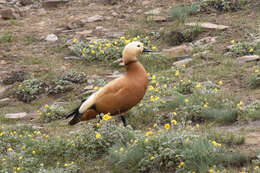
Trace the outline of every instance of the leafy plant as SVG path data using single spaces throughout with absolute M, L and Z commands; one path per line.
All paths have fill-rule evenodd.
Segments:
M 90 60 L 94 60 L 105 61 L 110 60 L 117 59 L 122 57 L 122 51 L 126 44 L 130 43 L 131 41 L 135 41 L 139 40 L 140 42 L 144 43 L 145 46 L 148 46 L 148 48 L 151 48 L 150 44 L 149 46 L 149 42 L 150 42 L 148 37 L 142 38 L 138 36 L 133 38 L 123 37 L 119 37 L 121 38 L 113 41 L 102 40 L 100 41 L 94 41 L 92 40 L 88 42 L 82 42 L 75 40 L 74 39 L 74 43 L 72 46 L 72 50 L 74 54 L 82 58 L 83 59 Z
M 24 80 L 18 87 L 16 93 L 16 97 L 20 100 L 26 102 L 31 102 L 31 101 L 36 99 L 38 95 L 44 92 L 47 85 L 39 79 L 34 78 L 32 79 Z
M 64 116 L 66 112 L 64 108 L 60 106 L 55 104 L 51 106 L 50 106 L 47 104 L 41 108 L 39 109 L 41 110 L 38 110 L 39 117 L 41 121 L 46 123 L 51 121 L 60 119 L 64 118 Z

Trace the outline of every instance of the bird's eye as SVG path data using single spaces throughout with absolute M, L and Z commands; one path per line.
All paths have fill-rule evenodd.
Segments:
M 137 47 L 140 47 L 140 45 L 137 45 Z

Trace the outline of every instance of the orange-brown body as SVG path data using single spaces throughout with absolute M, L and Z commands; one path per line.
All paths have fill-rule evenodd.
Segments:
M 147 73 L 142 64 L 138 61 L 136 57 L 143 51 L 143 48 L 137 49 L 131 48 L 131 44 L 128 49 L 126 47 L 123 53 L 123 59 L 126 69 L 125 75 L 112 81 L 95 93 L 76 110 L 81 115 L 78 117 L 74 116 L 74 117 L 70 122 L 71 125 L 75 124 L 80 121 L 86 121 L 95 118 L 97 114 L 104 113 L 104 114 L 109 113 L 113 115 L 124 113 L 140 102 L 140 101 L 144 96 L 147 88 L 148 82 Z

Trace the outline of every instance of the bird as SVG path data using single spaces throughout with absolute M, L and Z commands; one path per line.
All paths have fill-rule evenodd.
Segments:
M 138 60 L 138 56 L 142 53 L 147 52 L 151 52 L 153 51 L 143 47 L 145 46 L 140 41 L 134 41 L 127 44 L 123 50 L 122 54 L 122 58 L 126 71 L 126 73 L 122 76 L 113 80 L 106 85 L 102 88 L 88 97 L 88 99 L 82 101 L 82 102 L 79 106 L 66 116 L 66 120 L 67 119 L 72 116 L 74 117 L 69 121 L 69 125 L 74 125 L 82 121 L 87 121 L 96 118 L 97 115 L 109 113 L 111 116 L 120 114 L 124 126 L 126 126 L 126 120 L 123 114 L 139 103 L 144 96 L 147 88 L 148 82 L 148 78 L 147 73 L 145 69 L 142 64 Z

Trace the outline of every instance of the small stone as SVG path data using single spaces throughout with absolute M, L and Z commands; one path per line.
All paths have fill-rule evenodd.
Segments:
M 192 50 L 192 47 L 185 44 L 182 45 L 178 46 L 177 46 L 167 49 L 163 49 L 163 51 L 162 51 L 164 54 L 168 54 L 173 55 L 177 54 L 181 52 L 188 52 Z
M 244 56 L 237 58 L 238 63 L 244 63 L 253 61 L 257 61 L 260 60 L 260 56 L 256 55 L 248 55 Z
M 66 60 L 77 60 L 81 59 L 81 58 L 74 56 L 68 56 L 63 58 Z
M 84 90 L 91 90 L 95 87 L 93 85 L 89 85 L 85 87 Z
M 6 88 L 6 87 L 0 85 L 0 95 L 5 92 Z
M 22 82 L 25 78 L 26 73 L 22 71 L 14 71 L 10 73 L 10 74 L 3 78 L 3 84 L 8 85 L 10 85 L 16 82 Z
M 20 4 L 24 6 L 28 5 L 33 4 L 33 1 L 31 0 L 20 0 Z
M 74 20 L 74 21 L 70 23 L 67 25 L 67 29 L 71 30 L 80 28 L 84 26 L 84 23 L 80 20 Z
M 118 13 L 114 12 L 113 11 L 111 15 L 115 17 L 118 16 Z
M 219 25 L 207 22 L 203 23 L 198 22 L 200 23 L 198 23 L 187 23 L 184 25 L 189 26 L 199 26 L 206 29 L 213 29 L 220 30 L 224 30 L 230 27 L 223 25 Z
M 85 31 L 77 32 L 75 33 L 81 35 L 85 36 L 89 36 L 94 32 L 91 30 L 83 30 Z
M 92 84 L 96 81 L 93 79 L 89 79 L 88 78 L 87 83 Z
M 22 112 L 20 113 L 9 113 L 5 115 L 5 118 L 12 119 L 18 119 L 23 118 L 28 115 L 26 112 Z
M 0 4 L 6 4 L 8 2 L 5 0 L 0 0 Z M 1 8 L 0 7 L 0 9 L 1 9 Z
M 144 0 L 146 1 L 142 1 L 142 5 L 145 6 L 150 4 L 152 2 L 148 0 Z
M 118 64 L 122 62 L 123 62 L 122 58 L 120 58 L 114 61 L 113 62 L 113 63 Z
M 104 27 L 100 26 L 98 26 L 97 25 L 96 30 L 102 30 L 100 31 L 104 30 Z
M 184 60 L 177 61 L 172 64 L 175 66 L 180 66 L 188 63 L 193 60 L 190 58 L 186 58 L 188 59 L 182 59 Z
M 68 0 L 45 0 L 43 3 L 43 7 L 46 8 L 56 8 L 61 5 L 63 5 L 69 2 Z
M 4 99 L 0 99 L 0 103 L 3 103 L 8 102 L 12 99 L 8 98 L 2 98 Z
M 200 45 L 211 44 L 217 42 L 217 37 L 206 37 L 201 39 L 196 41 L 195 43 L 196 45 Z
M 152 10 L 151 10 L 144 13 L 144 14 L 149 15 L 158 15 L 160 13 L 161 9 L 162 8 L 157 8 Z
M 55 42 L 59 39 L 58 38 L 55 34 L 51 34 L 47 35 L 48 36 L 44 39 L 47 41 L 51 42 Z
M 0 15 L 3 17 L 1 18 L 7 20 L 11 19 L 15 19 L 19 17 L 19 16 L 16 12 L 15 14 L 15 10 L 11 9 L 4 9 L 3 11 L 2 9 Z
M 94 15 L 94 16 L 82 19 L 80 21 L 84 23 L 89 23 L 93 22 L 102 21 L 103 20 L 103 16 L 99 15 Z
M 149 16 L 147 19 L 147 20 L 157 22 L 166 22 L 167 20 L 167 18 L 163 16 Z
M 1 60 L 0 63 L 0 65 L 6 65 L 8 63 L 4 60 Z
M 199 52 L 193 55 L 193 57 L 199 57 L 203 58 L 206 57 L 207 53 L 207 51 L 202 51 L 204 52 Z
M 106 36 L 110 38 L 118 38 L 124 35 L 124 32 L 108 32 L 104 34 L 106 35 Z

